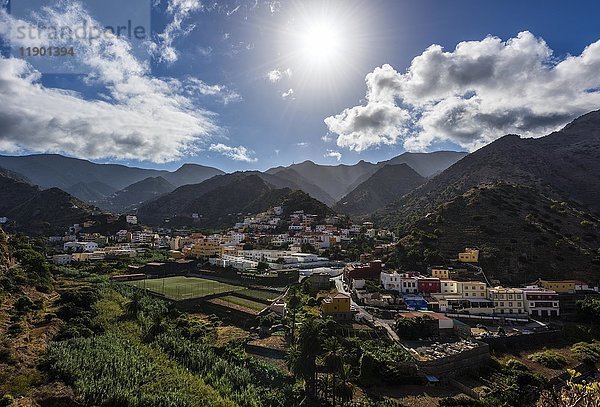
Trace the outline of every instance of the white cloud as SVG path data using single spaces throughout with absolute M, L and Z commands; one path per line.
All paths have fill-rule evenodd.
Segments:
M 281 97 L 285 100 L 294 100 L 295 98 L 294 91 L 291 87 L 288 91 L 282 93 Z
M 238 102 L 242 100 L 242 97 L 235 91 L 230 89 L 223 85 L 216 84 L 212 85 L 207 84 L 198 78 L 187 78 L 185 88 L 189 95 L 193 95 L 194 92 L 198 92 L 202 95 L 215 97 L 221 100 L 226 105 L 233 102 Z
M 294 144 L 297 146 L 300 147 L 308 147 L 310 143 L 308 142 L 298 142 Z
M 148 43 L 151 53 L 161 62 L 172 63 L 178 60 L 178 56 L 177 50 L 173 47 L 173 42 L 177 37 L 186 36 L 195 28 L 194 23 L 184 27 L 182 23 L 190 14 L 203 8 L 200 0 L 168 0 L 166 12 L 172 16 L 173 20 L 169 22 L 162 33 L 157 34 L 157 41 Z
M 342 155 L 339 151 L 331 150 L 327 150 L 325 154 L 324 153 L 324 157 L 328 157 L 335 158 L 339 163 L 340 159 L 341 161 Z
M 233 15 L 235 13 L 240 9 L 241 5 L 237 5 L 234 9 L 226 11 L 226 15 L 229 16 Z
M 292 75 L 292 71 L 290 68 L 284 69 L 286 70 L 274 69 L 272 70 L 267 73 L 267 77 L 270 82 L 275 83 L 279 81 L 286 75 L 289 79 Z
M 209 148 L 210 152 L 211 151 L 217 152 L 233 160 L 237 161 L 252 162 L 256 162 L 258 158 L 252 157 L 254 152 L 250 150 L 243 146 L 233 147 L 220 143 L 217 144 L 211 144 Z
M 8 152 L 30 151 L 62 153 L 89 159 L 107 158 L 161 162 L 176 160 L 199 150 L 219 129 L 215 122 L 215 115 L 198 107 L 195 102 L 195 93 L 216 95 L 221 90 L 192 79 L 184 81 L 166 78 L 161 79 L 150 76 L 148 67 L 132 57 L 129 43 L 115 36 L 106 36 L 91 42 L 82 39 L 72 43 L 78 63 L 86 64 L 93 73 L 86 78 L 88 82 L 105 89 L 103 99 L 85 97 L 77 92 L 46 87 L 40 82 L 41 74 L 21 59 L 0 57 L 0 150 Z M 72 4 L 59 12 L 53 9 L 44 10 L 44 17 L 49 26 L 78 26 L 83 21 L 90 21 L 89 26 L 96 25 L 79 5 Z M 9 27 L 13 22 L 12 17 L 0 11 L 0 26 Z M 236 98 L 233 94 L 225 92 L 227 98 Z
M 541 136 L 559 128 L 577 116 L 600 107 L 600 41 L 591 44 L 578 56 L 569 56 L 559 61 L 544 40 L 526 31 L 506 41 L 490 36 L 482 40 L 459 43 L 453 51 L 446 53 L 440 45 L 433 45 L 413 60 L 406 73 L 399 73 L 387 64 L 377 68 L 366 76 L 367 91 L 365 104 L 346 109 L 339 114 L 324 119 L 330 132 L 337 134 L 337 145 L 358 151 L 381 145 L 402 142 L 407 150 L 425 150 L 433 143 L 439 141 L 451 141 L 471 151 L 505 134 L 515 133 L 530 137 Z
M 281 5 L 280 1 L 271 1 L 269 4 L 270 12 L 273 14 L 278 13 L 281 9 Z

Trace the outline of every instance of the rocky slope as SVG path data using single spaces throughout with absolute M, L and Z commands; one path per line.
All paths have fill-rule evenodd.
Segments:
M 323 216 L 333 213 L 326 205 L 300 191 L 295 191 L 286 187 L 280 188 L 265 181 L 259 174 L 252 172 L 241 172 L 214 177 L 200 184 L 185 186 L 178 188 L 172 192 L 144 204 L 138 209 L 138 216 L 141 221 L 150 224 L 162 224 L 167 218 L 170 225 L 194 225 L 198 227 L 211 229 L 231 226 L 245 215 L 258 213 L 274 206 L 283 205 L 288 209 L 292 208 L 301 209 Z M 200 216 L 197 221 L 191 217 L 195 212 Z
M 499 181 L 540 188 L 549 196 L 559 199 L 573 200 L 591 212 L 600 213 L 600 112 L 596 111 L 578 118 L 561 130 L 544 137 L 525 139 L 515 135 L 510 135 L 503 137 L 465 157 L 422 186 L 391 205 L 376 217 L 383 224 L 390 226 L 398 226 L 422 217 L 442 203 L 446 202 L 474 187 Z
M 333 208 L 334 210 L 351 215 L 365 215 L 382 208 L 400 198 L 425 182 L 427 180 L 406 164 L 401 164 L 397 165 L 386 165 L 379 169 L 370 177 L 341 199 Z
M 48 234 L 58 232 L 63 232 L 65 227 L 78 223 L 86 219 L 92 211 L 92 207 L 63 191 L 57 188 L 42 190 L 7 171 L 0 171 L 0 216 L 8 217 L 7 229 L 16 230 L 36 234 Z

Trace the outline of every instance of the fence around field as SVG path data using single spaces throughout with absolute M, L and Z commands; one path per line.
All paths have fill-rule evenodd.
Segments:
M 132 282 L 132 284 L 140 288 L 154 292 L 168 298 L 176 300 L 182 300 L 205 297 L 225 293 L 233 292 L 244 289 L 244 287 L 237 286 L 212 280 L 195 278 L 177 277 L 146 280 Z

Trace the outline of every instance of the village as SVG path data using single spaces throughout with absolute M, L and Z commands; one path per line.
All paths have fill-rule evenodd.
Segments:
M 277 319 L 295 317 L 297 310 L 290 308 L 290 298 L 299 287 L 310 297 L 303 306 L 310 313 L 335 321 L 351 335 L 374 335 L 399 346 L 411 362 L 410 375 L 435 384 L 468 371 L 476 371 L 486 366 L 494 349 L 518 346 L 558 335 L 563 321 L 577 313 L 576 302 L 588 296 L 598 296 L 599 287 L 591 282 L 538 280 L 520 287 L 508 287 L 488 278 L 479 263 L 480 249 L 466 247 L 443 265 L 428 265 L 426 273 L 386 267 L 380 257 L 395 249 L 395 235 L 387 230 L 376 229 L 372 223 L 350 224 L 343 218 L 335 217 L 319 220 L 317 216 L 295 210 L 287 219 L 282 219 L 283 207 L 274 207 L 263 213 L 245 216 L 233 227 L 220 233 L 204 234 L 194 231 L 145 228 L 139 224 L 135 215 L 125 215 L 127 227 L 110 236 L 85 232 L 91 225 L 73 225 L 65 235 L 49 237 L 57 252 L 50 259 L 56 266 L 119 259 L 133 259 L 151 252 L 163 253 L 164 260 L 130 265 L 126 274 L 112 276 L 112 280 L 128 282 L 161 297 L 174 300 L 184 309 L 206 309 L 247 329 L 255 327 L 255 319 L 270 315 Z M 280 359 L 285 358 L 287 344 L 283 340 L 264 341 L 283 328 L 274 323 L 275 329 L 261 326 L 259 338 L 248 343 L 248 349 Z M 336 247 L 346 247 L 356 239 L 374 240 L 373 249 L 350 263 L 329 256 Z

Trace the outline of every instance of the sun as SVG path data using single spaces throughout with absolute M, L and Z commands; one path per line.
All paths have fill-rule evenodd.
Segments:
M 333 25 L 331 21 L 321 21 L 309 25 L 305 30 L 305 32 L 300 34 L 301 44 L 301 53 L 308 63 L 314 66 L 320 66 L 329 65 L 338 61 L 343 44 L 339 29 Z

